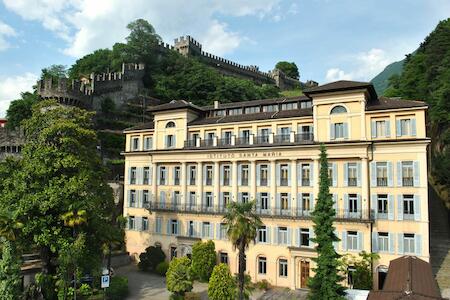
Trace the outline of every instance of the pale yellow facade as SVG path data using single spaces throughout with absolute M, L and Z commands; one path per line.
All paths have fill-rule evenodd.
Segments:
M 314 245 L 308 238 L 313 236 L 313 225 L 310 217 L 319 189 L 319 145 L 324 142 L 328 152 L 331 186 L 336 212 L 336 232 L 341 241 L 334 245 L 339 253 L 356 255 L 362 250 L 381 254 L 374 266 L 375 289 L 390 260 L 406 254 L 413 254 L 429 262 L 427 178 L 427 144 L 425 124 L 426 106 L 416 101 L 413 106 L 399 100 L 389 100 L 381 105 L 376 103 L 371 87 L 361 86 L 337 91 L 333 89 L 311 93 L 306 97 L 259 101 L 199 108 L 184 102 L 177 102 L 153 111 L 154 123 L 126 131 L 124 216 L 130 220 L 126 235 L 127 250 L 137 256 L 149 246 L 159 244 L 168 257 L 188 255 L 195 241 L 212 239 L 215 243 L 219 261 L 227 261 L 232 272 L 237 272 L 237 253 L 226 238 L 221 224 L 226 202 L 255 200 L 264 225 L 255 244 L 250 246 L 246 254 L 246 269 L 254 281 L 267 280 L 273 285 L 293 288 L 305 288 L 307 276 L 313 276 L 314 263 L 311 259 L 316 256 Z

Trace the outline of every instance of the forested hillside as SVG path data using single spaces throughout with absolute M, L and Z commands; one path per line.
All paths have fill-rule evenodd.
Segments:
M 372 85 L 373 84 L 376 91 L 378 95 L 383 95 L 383 94 L 388 87 L 389 85 L 389 79 L 394 75 L 400 75 L 403 70 L 404 60 L 405 62 L 404 58 L 403 60 L 391 63 L 380 73 L 371 80 Z
M 432 158 L 431 173 L 431 179 L 437 189 L 442 199 L 449 201 L 450 181 L 450 18 L 440 22 L 433 32 L 427 36 L 416 52 L 406 57 L 402 73 L 391 77 L 389 81 L 389 88 L 383 93 L 387 96 L 398 96 L 407 99 L 417 99 L 426 101 L 429 105 L 428 134 L 432 138 L 431 153 Z M 450 207 L 450 203 L 446 204 Z

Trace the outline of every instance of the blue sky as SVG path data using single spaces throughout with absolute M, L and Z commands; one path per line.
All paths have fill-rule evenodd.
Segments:
M 266 0 L 241 1 L 237 0 L 166 0 L 162 1 L 148 0 L 0 0 L 0 117 L 4 116 L 10 101 L 18 97 L 21 91 L 30 90 L 43 68 L 52 64 L 61 64 L 69 66 L 78 58 L 96 49 L 110 47 L 116 42 L 123 41 L 127 34 L 126 24 L 137 18 L 143 18 L 152 23 L 165 42 L 172 44 L 175 37 L 190 34 L 203 44 L 204 50 L 247 65 L 258 65 L 263 72 L 272 69 L 278 60 L 294 61 L 299 67 L 302 80 L 312 79 L 322 83 L 340 79 L 370 80 L 388 64 L 403 58 L 405 54 L 414 51 L 427 34 L 432 31 L 439 21 L 450 17 L 450 0 L 444 0 L 312 0 L 308 1 Z

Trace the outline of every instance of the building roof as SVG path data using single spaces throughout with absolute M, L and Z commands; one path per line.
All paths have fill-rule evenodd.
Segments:
M 405 108 L 424 107 L 428 107 L 427 103 L 423 102 L 424 101 L 410 100 L 406 100 L 398 98 L 392 98 L 384 97 L 382 96 L 375 100 L 370 102 L 367 106 L 366 111 L 371 111 L 391 109 Z
M 153 113 L 156 112 L 170 110 L 188 108 L 199 111 L 204 111 L 203 109 L 185 100 L 173 100 L 168 103 L 163 104 L 151 107 L 147 110 Z
M 417 300 L 421 300 L 442 299 L 436 282 L 433 276 L 430 264 L 414 256 L 403 256 L 390 262 L 388 273 L 382 290 L 378 291 L 372 291 L 369 293 L 368 300 L 412 299 Z
M 128 128 L 127 128 L 123 131 L 125 132 L 139 130 L 154 129 L 154 122 L 148 122 L 146 123 L 141 124 Z
M 312 108 L 308 108 L 304 109 L 297 109 L 289 110 L 274 112 L 265 112 L 246 114 L 242 114 L 229 116 L 213 117 L 202 117 L 190 122 L 188 125 L 196 125 L 215 124 L 219 124 L 237 122 L 249 121 L 266 120 L 286 118 L 297 117 L 312 116 Z
M 363 89 L 367 89 L 372 99 L 376 99 L 377 95 L 373 86 L 371 82 L 362 82 L 343 80 L 339 80 L 341 81 L 337 81 L 321 85 L 314 87 L 308 88 L 303 91 L 305 95 L 309 96 L 310 95 L 329 92 L 343 91 L 348 90 Z
M 302 95 L 302 96 L 287 97 L 281 98 L 276 98 L 262 99 L 245 101 L 225 103 L 219 103 L 219 104 L 218 108 L 214 108 L 214 105 L 210 105 L 202 107 L 205 110 L 210 110 L 230 108 L 237 107 L 244 107 L 264 105 L 270 104 L 285 103 L 300 101 L 310 100 L 310 98 L 306 96 Z

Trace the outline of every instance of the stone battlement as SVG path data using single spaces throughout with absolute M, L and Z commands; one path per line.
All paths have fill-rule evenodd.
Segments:
M 92 94 L 92 90 L 90 86 L 83 82 L 76 80 L 70 80 L 66 78 L 60 78 L 56 81 L 51 78 L 49 78 L 42 80 L 38 81 L 37 85 L 38 85 L 37 91 L 42 99 L 55 99 L 64 104 L 78 106 L 86 108 L 90 107 L 90 99 Z

